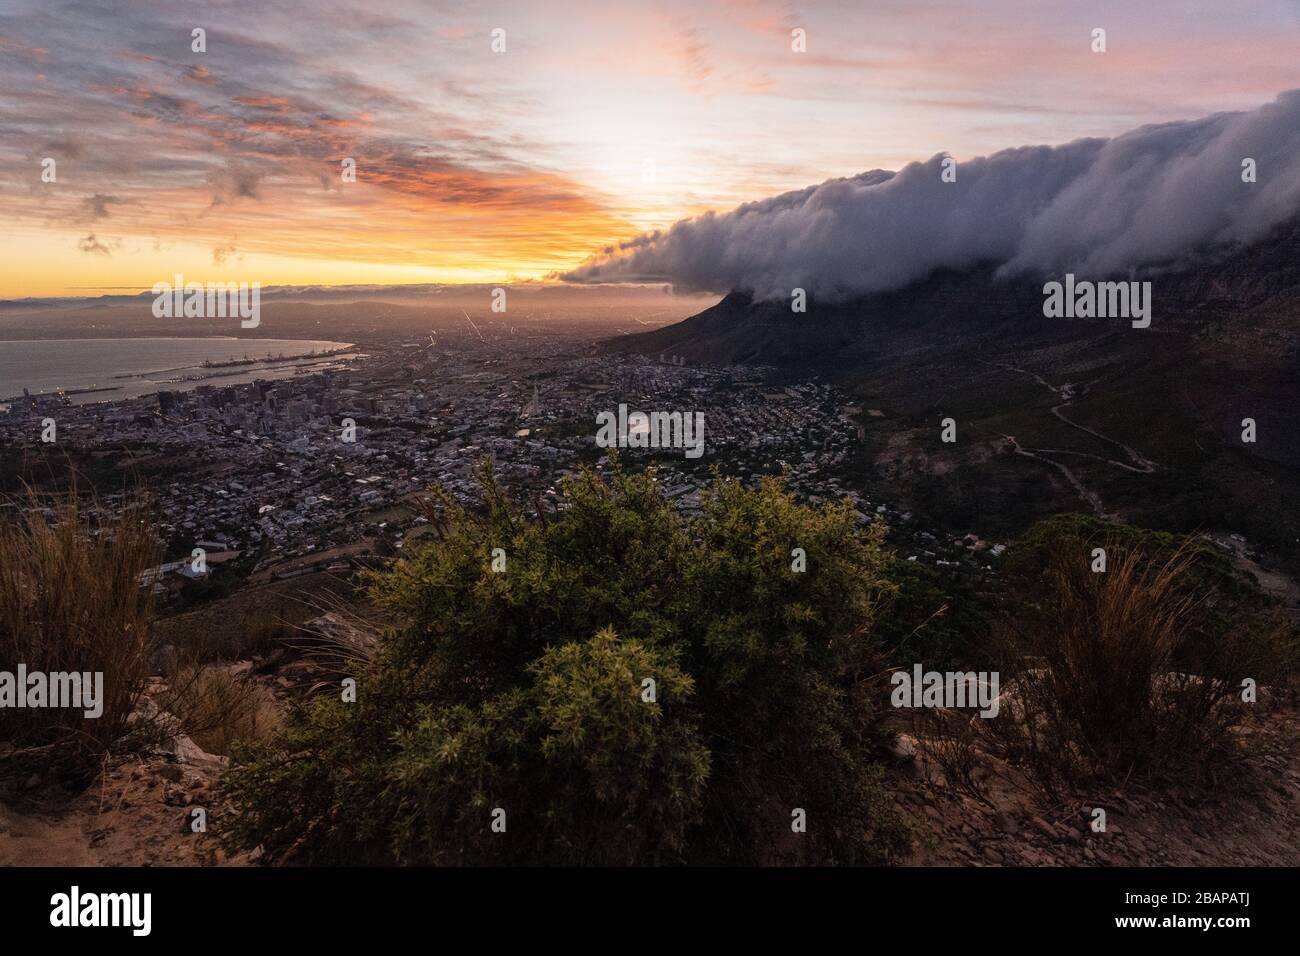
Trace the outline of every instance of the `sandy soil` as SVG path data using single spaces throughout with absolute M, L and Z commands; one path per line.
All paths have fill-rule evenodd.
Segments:
M 180 761 L 169 756 L 155 756 L 118 758 L 108 764 L 97 783 L 67 802 L 20 799 L 10 806 L 0 803 L 0 866 L 153 866 L 248 865 L 255 855 L 246 853 L 229 856 L 219 847 L 217 837 L 229 811 L 213 803 L 211 786 L 220 765 Z M 207 811 L 207 832 L 197 834 L 191 829 L 196 807 Z
M 1243 732 L 1248 755 L 1241 767 L 1210 792 L 1152 791 L 1130 785 L 1122 792 L 1081 793 L 1053 808 L 1017 780 L 1017 775 L 993 756 L 980 753 L 975 774 L 982 791 L 980 798 L 946 785 L 939 767 L 921 755 L 892 769 L 888 783 L 898 802 L 917 823 L 921 836 L 909 865 L 1022 865 L 1241 866 L 1300 865 L 1300 710 L 1277 711 Z M 1093 831 L 1093 808 L 1105 810 L 1105 832 Z

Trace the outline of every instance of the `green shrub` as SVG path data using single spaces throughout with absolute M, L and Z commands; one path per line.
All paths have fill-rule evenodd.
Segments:
M 904 850 L 908 837 L 882 789 L 871 755 L 883 739 L 876 677 L 883 670 L 870 629 L 878 607 L 889 594 L 880 530 L 859 531 L 850 506 L 799 507 L 775 479 L 753 490 L 716 478 L 698 517 L 685 522 L 659 493 L 653 474 L 629 475 L 616 464 L 608 480 L 587 469 L 563 483 L 560 510 L 528 519 L 484 469 L 484 510 L 474 514 L 436 493 L 428 506 L 434 541 L 372 580 L 373 597 L 406 623 L 387 635 L 375 662 L 358 675 L 358 702 L 319 699 L 275 738 L 238 752 L 227 785 L 241 812 L 236 839 L 315 862 L 481 863 L 874 862 Z M 808 833 L 791 833 L 791 811 L 806 810 Z M 506 811 L 506 834 L 491 829 L 495 807 Z M 793 548 L 806 550 L 807 570 L 792 571 Z M 505 551 L 505 573 L 492 571 L 492 549 Z
M 952 578 L 942 575 L 934 567 L 894 556 L 884 572 L 897 589 L 875 631 L 886 654 L 893 661 L 919 661 L 941 670 L 978 663 L 987 648 L 988 626 L 985 616 L 986 609 L 978 596 Z

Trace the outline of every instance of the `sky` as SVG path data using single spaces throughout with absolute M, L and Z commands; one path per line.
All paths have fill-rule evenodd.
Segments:
M 1085 137 L 1060 146 L 1019 146 L 959 162 L 944 153 L 893 171 L 880 170 L 831 180 L 722 212 L 709 212 L 607 247 L 562 278 L 599 287 L 615 282 L 664 282 L 680 292 L 746 292 L 761 300 L 791 299 L 802 293 L 820 301 L 843 301 L 904 287 L 941 269 L 995 268 L 998 279 L 1039 279 L 1073 273 L 1090 282 L 1159 275 L 1248 247 L 1300 218 L 1300 91 L 1287 91 L 1258 109 L 1218 112 L 1195 120 L 1148 124 L 1112 137 Z
M 870 170 L 899 168 L 944 152 L 962 162 L 1010 147 L 1116 136 L 1144 124 L 1196 119 L 1223 110 L 1255 110 L 1300 83 L 1300 2 L 1289 0 L 1094 2 L 1050 0 L 895 0 L 801 3 L 736 0 L 466 3 L 237 0 L 3 0 L 0 23 L 0 298 L 140 291 L 180 273 L 188 280 L 295 284 L 555 281 L 610 246 L 688 218 Z M 1092 52 L 1096 28 L 1106 30 L 1106 52 Z M 195 28 L 205 30 L 205 50 L 193 50 Z M 355 160 L 355 183 L 342 174 L 347 159 Z

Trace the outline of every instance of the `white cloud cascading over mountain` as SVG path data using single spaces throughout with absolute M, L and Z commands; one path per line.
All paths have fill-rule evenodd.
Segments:
M 941 181 L 943 154 L 892 173 L 876 170 L 683 221 L 603 251 L 562 278 L 577 283 L 668 281 L 683 291 L 749 291 L 761 300 L 788 296 L 798 287 L 820 300 L 837 301 L 905 286 L 939 268 L 963 269 L 983 262 L 997 265 L 1000 275 L 1073 273 L 1098 278 L 1123 274 L 1130 269 L 1174 263 L 1190 253 L 1221 243 L 1249 243 L 1300 212 L 1300 90 L 1293 90 L 1254 111 L 1213 114 L 1200 120 L 1149 125 L 1110 139 L 1089 138 L 1058 146 L 1021 147 L 958 163 L 955 182 Z M 1256 182 L 1243 182 L 1243 160 L 1255 160 Z

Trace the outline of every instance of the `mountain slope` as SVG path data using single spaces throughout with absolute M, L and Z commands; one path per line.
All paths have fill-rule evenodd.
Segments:
M 757 302 L 735 291 L 712 308 L 673 326 L 611 342 L 610 349 L 680 356 L 691 362 L 773 365 L 776 375 L 823 374 L 842 384 L 875 415 L 864 414 L 863 480 L 890 493 L 936 525 L 1011 534 L 1038 516 L 1062 510 L 1094 510 L 1173 530 L 1241 533 L 1291 570 L 1300 568 L 1300 366 L 1300 220 L 1248 248 L 1207 251 L 1197 261 L 1135 277 L 1152 283 L 1153 314 L 1150 328 L 1135 330 L 1127 319 L 1049 319 L 1042 316 L 1044 276 L 1002 281 L 988 268 L 936 273 L 903 289 L 838 304 L 810 303 L 806 314 L 793 313 L 785 301 Z M 940 420 L 950 416 L 959 424 L 956 444 L 940 442 Z M 1243 419 L 1255 421 L 1256 442 L 1243 442 Z

